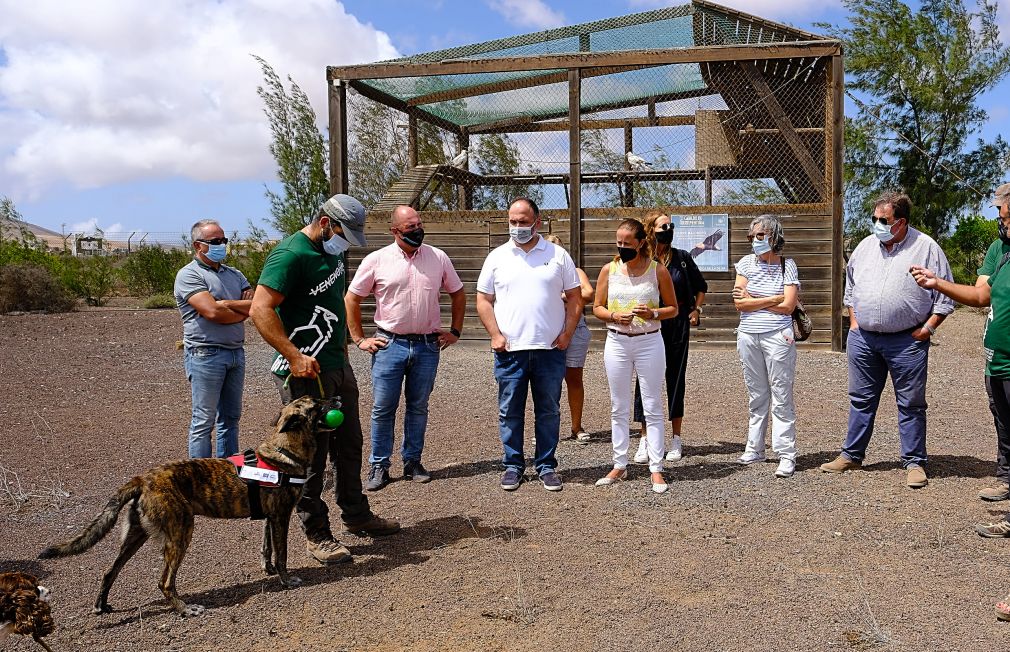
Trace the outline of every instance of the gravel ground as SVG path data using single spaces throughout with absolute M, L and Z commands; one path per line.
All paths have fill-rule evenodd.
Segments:
M 834 457 L 844 436 L 847 410 L 845 357 L 835 353 L 801 352 L 797 392 L 800 455 L 796 477 L 777 481 L 774 461 L 743 468 L 733 463 L 745 442 L 746 396 L 735 351 L 695 351 L 690 359 L 684 461 L 667 465 L 671 491 L 661 497 L 650 493 L 646 467 L 634 467 L 628 481 L 603 489 L 592 485 L 610 466 L 608 395 L 600 350 L 591 351 L 586 369 L 588 446 L 562 440 L 559 453 L 565 491 L 550 494 L 534 481 L 509 494 L 497 488 L 501 448 L 497 440 L 496 393 L 489 351 L 470 346 L 445 352 L 432 401 L 425 460 L 436 479 L 426 486 L 399 481 L 400 461 L 394 459 L 393 484 L 370 497 L 375 512 L 402 520 L 403 533 L 379 541 L 345 536 L 355 563 L 326 569 L 306 558 L 298 526 L 292 527 L 290 567 L 306 584 L 288 592 L 258 569 L 259 523 L 200 519 L 178 581 L 183 598 L 209 607 L 203 617 L 183 619 L 168 610 L 157 586 L 161 559 L 150 543 L 127 566 L 110 596 L 115 612 L 98 617 L 89 613 L 100 579 L 118 547 L 112 536 L 81 556 L 47 562 L 35 561 L 38 550 L 81 529 L 125 479 L 163 461 L 184 457 L 190 401 L 176 342 L 181 328 L 175 311 L 88 311 L 73 314 L 0 316 L 0 396 L 4 406 L 0 437 L 0 570 L 28 570 L 53 589 L 57 631 L 48 639 L 55 650 L 442 650 L 446 649 L 723 650 L 958 650 L 1007 649 L 1010 627 L 994 619 L 991 604 L 1010 590 L 1004 541 L 978 538 L 971 523 L 1000 517 L 1008 504 L 982 504 L 974 494 L 992 481 L 995 441 L 984 394 L 980 346 L 981 314 L 961 310 L 945 324 L 930 357 L 929 414 L 930 486 L 909 490 L 900 469 L 893 393 L 888 385 L 864 470 L 839 476 L 822 475 L 816 466 Z M 251 448 L 263 438 L 278 404 L 266 374 L 269 348 L 251 331 L 241 445 Z M 354 354 L 365 413 L 371 403 L 367 359 Z M 37 649 L 21 638 L 9 640 L 4 650 Z

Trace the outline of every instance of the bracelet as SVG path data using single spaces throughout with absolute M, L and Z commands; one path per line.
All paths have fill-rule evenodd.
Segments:
M 360 344 L 365 338 L 363 337 L 361 338 L 356 339 L 358 340 L 352 340 L 355 345 L 356 346 L 360 346 Z
M 450 326 L 449 332 L 458 339 L 461 335 L 461 331 L 455 328 L 451 327 Z
M 923 328 L 925 328 L 930 334 L 931 335 L 935 335 L 936 331 L 935 327 L 931 326 L 928 322 L 923 324 Z

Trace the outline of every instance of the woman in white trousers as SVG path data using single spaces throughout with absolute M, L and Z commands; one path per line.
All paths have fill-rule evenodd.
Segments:
M 663 472 L 664 438 L 663 385 L 665 374 L 665 353 L 660 327 L 660 320 L 676 317 L 678 311 L 676 295 L 669 271 L 652 260 L 643 224 L 636 219 L 625 219 L 616 230 L 617 255 L 612 262 L 602 268 L 598 278 L 593 312 L 596 317 L 607 324 L 608 332 L 604 357 L 611 397 L 612 437 L 614 468 L 596 483 L 599 487 L 609 485 L 627 477 L 630 420 L 633 396 L 633 376 L 637 374 L 641 390 L 645 419 L 652 490 L 657 493 L 664 493 L 668 488 Z
M 793 335 L 791 315 L 797 303 L 800 283 L 795 262 L 780 256 L 785 243 L 784 232 L 780 221 L 772 215 L 762 215 L 752 220 L 747 237 L 752 247 L 752 253 L 742 258 L 736 265 L 737 275 L 733 290 L 734 305 L 740 313 L 737 345 L 749 397 L 749 426 L 746 447 L 738 462 L 747 465 L 765 460 L 765 439 L 770 413 L 771 421 L 772 448 L 779 461 L 775 475 L 784 478 L 792 477 L 795 470 L 796 446 L 795 411 L 793 393 L 797 354 Z

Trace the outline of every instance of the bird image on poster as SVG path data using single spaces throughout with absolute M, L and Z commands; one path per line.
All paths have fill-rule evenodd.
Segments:
M 729 262 L 728 241 L 728 214 L 705 214 L 703 215 L 671 215 L 672 221 L 675 224 L 673 246 L 688 252 L 695 261 L 701 271 L 727 271 Z

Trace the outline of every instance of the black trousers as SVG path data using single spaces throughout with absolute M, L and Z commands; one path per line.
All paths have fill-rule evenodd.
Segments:
M 1010 379 L 1003 380 L 987 376 L 985 378 L 985 385 L 989 401 L 989 406 L 993 416 L 997 439 L 997 462 L 996 477 L 999 482 L 1010 484 L 1010 432 L 1007 427 L 1010 423 Z
M 666 369 L 665 376 L 668 404 L 668 416 L 670 420 L 684 417 L 684 406 L 687 362 L 690 337 L 690 324 L 688 320 L 678 317 L 667 321 L 672 322 L 668 325 L 664 321 L 662 333 L 666 360 Z M 640 390 L 636 376 L 633 420 L 639 423 L 644 423 L 644 415 Z
M 355 524 L 367 521 L 372 517 L 367 498 L 362 491 L 361 472 L 363 440 L 359 416 L 359 392 L 352 368 L 348 365 L 340 369 L 322 371 L 320 376 L 326 397 L 340 395 L 345 418 L 343 424 L 320 442 L 310 466 L 302 494 L 296 509 L 307 539 L 317 541 L 332 537 L 328 515 L 328 507 L 322 496 L 324 474 L 328 458 L 333 468 L 336 503 L 341 510 L 342 521 L 346 524 Z M 319 382 L 315 379 L 291 377 L 288 387 L 284 387 L 284 378 L 273 375 L 284 404 L 303 396 L 319 397 Z

